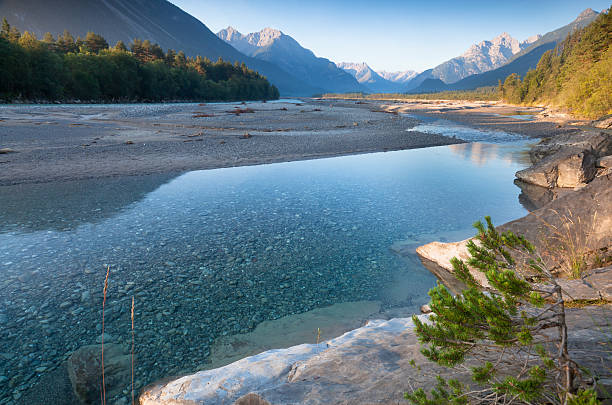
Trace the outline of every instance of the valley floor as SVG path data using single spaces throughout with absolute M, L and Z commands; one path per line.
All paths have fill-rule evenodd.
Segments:
M 561 126 L 555 119 L 529 121 L 503 114 L 532 110 L 484 103 L 429 102 L 385 104 L 369 102 L 310 100 L 281 102 L 201 104 L 71 105 L 13 105 L 0 107 L 0 185 L 58 181 L 115 176 L 178 172 L 190 170 L 237 166 L 452 144 L 460 140 L 436 134 L 406 131 L 419 123 L 418 114 L 425 114 L 461 122 L 473 127 L 493 128 L 534 137 L 547 136 L 576 129 Z

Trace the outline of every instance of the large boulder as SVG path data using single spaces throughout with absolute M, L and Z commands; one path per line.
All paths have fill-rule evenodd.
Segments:
M 565 188 L 573 188 L 583 186 L 594 178 L 597 172 L 596 164 L 597 160 L 597 154 L 591 150 L 587 149 L 578 151 L 564 149 L 552 155 L 547 156 L 531 167 L 517 172 L 516 177 L 521 181 L 543 187 L 552 188 L 558 187 Z
M 542 139 L 539 143 L 531 147 L 529 152 L 532 163 L 535 164 L 547 157 L 555 154 L 561 151 L 571 151 L 575 153 L 586 150 L 592 151 L 599 156 L 603 156 L 612 154 L 612 136 L 604 131 L 584 131 L 561 134 Z
M 597 178 L 582 189 L 564 194 L 543 207 L 532 212 L 527 216 L 497 227 L 501 231 L 509 230 L 518 235 L 522 235 L 532 242 L 553 271 L 567 272 L 569 256 L 573 254 L 585 259 L 587 265 L 592 264 L 595 259 L 604 263 L 612 260 L 612 175 L 606 175 Z M 468 259 L 466 244 L 468 239 L 458 242 L 448 243 L 434 242 L 418 247 L 416 251 L 426 267 L 435 274 L 449 287 L 454 291 L 460 290 L 461 285 L 452 280 L 453 269 L 449 261 L 453 257 Z M 476 269 L 472 269 L 472 275 L 486 286 L 483 274 Z M 579 297 L 575 299 L 592 299 L 585 297 Z
M 80 348 L 70 356 L 67 362 L 67 371 L 75 394 L 82 404 L 99 404 L 101 396 L 101 349 L 101 345 L 89 345 Z M 131 379 L 131 359 L 126 347 L 116 344 L 109 343 L 104 345 L 105 385 L 107 399 L 113 398 L 121 394 L 124 389 L 129 386 Z

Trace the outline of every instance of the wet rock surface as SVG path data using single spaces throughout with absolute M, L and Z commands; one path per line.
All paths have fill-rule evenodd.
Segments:
M 82 404 L 97 404 L 102 396 L 101 388 L 102 384 L 101 378 L 102 374 L 102 345 L 89 345 L 78 349 L 68 358 L 66 367 L 73 391 Z M 131 359 L 127 347 L 111 343 L 104 346 L 104 370 L 106 395 L 109 399 L 117 397 L 129 386 L 131 379 Z

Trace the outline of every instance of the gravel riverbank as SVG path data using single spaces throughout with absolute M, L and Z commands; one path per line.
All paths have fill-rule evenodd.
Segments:
M 72 105 L 12 105 L 0 107 L 0 185 L 35 183 L 116 176 L 181 172 L 191 170 L 238 166 L 372 152 L 396 150 L 460 143 L 461 140 L 433 133 L 406 131 L 420 122 L 414 115 L 398 114 L 386 110 L 433 115 L 462 122 L 474 127 L 493 128 L 534 137 L 575 130 L 571 128 L 558 128 L 557 122 L 529 121 L 498 115 L 499 106 L 481 106 L 477 109 L 457 108 L 446 110 L 417 109 L 412 105 L 398 104 L 381 108 L 381 103 L 358 103 L 350 101 L 296 100 L 292 102 L 198 104 Z

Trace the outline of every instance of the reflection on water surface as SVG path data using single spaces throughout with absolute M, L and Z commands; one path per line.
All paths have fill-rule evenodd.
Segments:
M 345 302 L 378 302 L 387 314 L 418 310 L 436 279 L 415 260 L 400 259 L 389 250 L 396 240 L 428 241 L 449 234 L 471 234 L 470 224 L 488 213 L 498 224 L 521 216 L 526 212 L 518 201 L 519 190 L 512 182 L 515 171 L 524 167 L 519 152 L 526 147 L 522 142 L 502 145 L 470 144 L 247 167 L 190 172 L 179 176 L 148 176 L 52 184 L 0 187 L 1 220 L 0 241 L 0 376 L 0 403 L 12 401 L 79 347 L 95 342 L 101 331 L 102 289 L 106 266 L 111 268 L 106 317 L 106 342 L 129 344 L 131 298 L 136 297 L 137 380 L 140 386 L 161 377 L 199 369 L 207 362 L 211 347 L 217 338 L 251 331 L 261 322 Z

